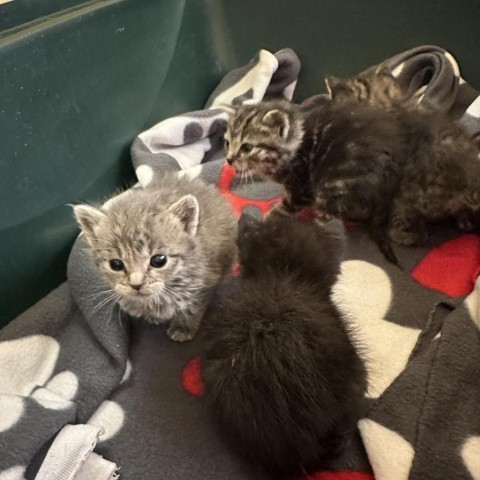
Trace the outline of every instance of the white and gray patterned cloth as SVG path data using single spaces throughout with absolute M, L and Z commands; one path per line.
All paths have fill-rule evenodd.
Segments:
M 159 478 L 168 480 L 263 479 L 222 444 L 202 401 L 198 340 L 179 345 L 169 340 L 163 328 L 130 320 L 105 298 L 106 287 L 85 251 L 82 237 L 78 238 L 68 263 L 68 281 L 0 331 L 0 480 L 68 479 L 85 480 Z M 475 235 L 451 236 L 451 232 L 439 231 L 435 247 L 419 249 L 398 248 L 396 252 L 404 270 L 387 263 L 361 227 L 348 228 L 348 247 L 340 278 L 334 289 L 334 298 L 356 330 L 369 371 L 368 410 L 359 424 L 360 440 L 338 461 L 339 479 L 368 479 L 371 466 L 377 480 L 480 479 L 480 281 L 475 282 L 480 264 L 480 239 Z M 284 96 L 291 99 L 301 66 L 293 50 L 286 49 L 274 54 L 262 50 L 249 64 L 227 74 L 209 99 L 204 110 L 171 117 L 138 136 L 132 146 L 132 158 L 141 189 L 164 170 L 177 170 L 216 183 L 238 213 L 245 210 L 261 216 L 282 193 L 281 187 L 269 182 L 238 184 L 230 167 L 225 166 L 222 136 L 228 116 L 228 105 Z M 399 54 L 386 61 L 409 92 L 423 91 L 420 106 L 448 112 L 475 135 L 480 131 L 478 92 L 461 78 L 456 60 L 440 47 L 424 46 Z
M 156 174 L 161 174 L 166 168 L 177 170 L 189 170 L 216 159 L 224 160 L 223 135 L 228 117 L 228 106 L 245 103 L 257 103 L 263 99 L 284 97 L 291 99 L 296 85 L 300 68 L 299 59 L 291 49 L 284 49 L 274 55 L 262 49 L 248 65 L 234 70 L 227 74 L 210 96 L 203 110 L 191 112 L 165 120 L 139 135 L 134 141 L 131 150 L 133 163 L 137 177 L 142 187 L 146 186 Z

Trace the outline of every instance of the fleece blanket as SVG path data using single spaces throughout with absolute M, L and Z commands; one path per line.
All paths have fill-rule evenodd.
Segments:
M 68 263 L 68 281 L 0 331 L 0 480 L 41 479 L 136 479 L 140 478 L 185 479 L 264 479 L 224 445 L 204 407 L 198 341 L 178 344 L 168 340 L 164 328 L 129 319 L 105 294 L 107 287 L 85 251 L 85 242 L 79 236 Z M 361 226 L 348 228 L 347 252 L 332 296 L 355 330 L 369 371 L 368 407 L 359 423 L 359 437 L 338 461 L 334 472 L 318 472 L 309 477 L 318 480 L 480 479 L 480 283 L 477 279 L 480 263 L 480 238 L 439 230 L 432 248 L 395 249 L 403 269 L 387 263 Z M 286 49 L 275 54 L 262 50 L 249 64 L 227 74 L 211 96 L 203 110 L 168 119 L 137 136 L 132 146 L 132 157 L 140 189 L 167 169 L 216 183 L 238 214 L 245 211 L 262 216 L 283 193 L 279 186 L 263 180 L 241 185 L 224 161 L 222 136 L 228 116 L 226 105 L 278 97 L 292 98 L 301 63 L 293 51 Z M 419 93 L 419 108 L 442 109 L 476 135 L 480 129 L 480 95 L 462 79 L 454 56 L 437 46 L 424 46 L 395 56 L 385 61 L 408 92 Z

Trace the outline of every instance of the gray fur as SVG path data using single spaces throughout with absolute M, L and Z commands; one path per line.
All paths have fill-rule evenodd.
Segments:
M 154 324 L 170 321 L 168 333 L 173 340 L 186 341 L 194 337 L 214 287 L 231 269 L 235 256 L 236 220 L 227 201 L 220 196 L 214 186 L 207 185 L 198 179 L 179 178 L 177 174 L 166 174 L 153 185 L 144 190 L 131 190 L 113 199 L 101 208 L 84 205 L 74 206 L 75 216 L 90 246 L 92 257 L 112 287 L 112 293 L 124 311 L 135 317 L 140 317 Z M 164 267 L 155 268 L 150 265 L 150 258 L 156 255 L 167 255 L 167 262 Z M 109 262 L 113 259 L 121 260 L 126 267 L 120 271 L 113 271 Z M 133 285 L 142 285 L 137 292 Z
M 258 174 L 268 177 L 284 186 L 286 195 L 275 211 L 292 213 L 305 206 L 312 206 L 319 217 L 325 221 L 331 218 L 347 218 L 353 221 L 367 223 L 372 237 L 390 260 L 397 262 L 389 241 L 408 246 L 422 245 L 428 242 L 430 226 L 435 223 L 454 222 L 462 230 L 476 230 L 480 228 L 480 167 L 478 148 L 468 133 L 441 112 L 433 114 L 411 108 L 396 108 L 395 104 L 376 106 L 365 98 L 341 101 L 325 99 L 312 106 L 301 107 L 286 101 L 262 102 L 253 106 L 241 106 L 230 120 L 226 135 L 227 144 L 227 161 L 243 176 Z

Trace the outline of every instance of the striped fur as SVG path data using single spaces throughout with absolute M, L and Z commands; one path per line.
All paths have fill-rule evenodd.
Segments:
M 415 99 L 409 99 L 398 82 L 387 69 L 380 67 L 373 67 L 359 74 L 349 78 L 341 78 L 333 76 L 327 76 L 325 81 L 329 94 L 333 101 L 337 103 L 356 102 L 365 103 L 382 108 L 390 108 L 408 105 L 415 103 Z
M 381 108 L 362 101 L 338 102 L 322 97 L 303 108 L 286 101 L 263 102 L 257 105 L 240 107 L 229 123 L 226 138 L 228 142 L 227 159 L 242 175 L 254 173 L 266 176 L 286 187 L 286 198 L 278 208 L 291 213 L 306 205 L 312 205 L 323 220 L 340 217 L 360 222 L 366 222 L 374 239 L 388 258 L 396 262 L 389 240 L 405 245 L 419 245 L 428 242 L 428 227 L 430 223 L 454 221 L 460 229 L 478 229 L 480 225 L 480 165 L 477 146 L 463 129 L 441 114 L 433 114 L 408 108 Z M 245 143 L 251 145 L 247 153 L 244 147 Z

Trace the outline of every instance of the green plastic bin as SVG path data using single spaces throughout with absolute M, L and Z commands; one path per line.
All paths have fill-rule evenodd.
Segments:
M 480 85 L 479 49 L 480 31 L 477 26 L 480 15 L 480 2 L 473 0 L 454 2 L 450 0 L 295 0 L 98 0 L 82 3 L 77 0 L 15 0 L 0 7 L 0 325 L 5 324 L 64 280 L 66 260 L 77 230 L 67 203 L 98 198 L 131 181 L 133 177 L 129 156 L 129 146 L 137 134 L 162 119 L 185 111 L 200 108 L 225 72 L 248 61 L 261 47 L 274 51 L 290 46 L 298 53 L 303 65 L 296 96 L 297 101 L 324 90 L 322 79 L 326 73 L 349 76 L 396 53 L 423 44 L 437 44 L 451 51 L 461 64 L 463 77 L 475 86 Z

